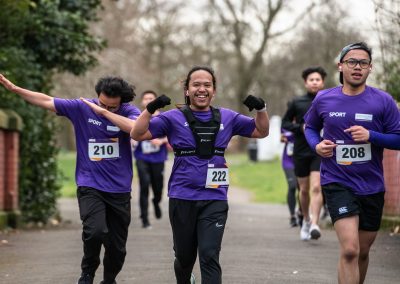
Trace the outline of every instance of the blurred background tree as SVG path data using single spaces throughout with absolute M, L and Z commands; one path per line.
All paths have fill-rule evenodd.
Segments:
M 386 88 L 386 91 L 390 93 L 399 103 L 400 99 L 400 25 L 400 0 L 372 0 L 375 6 L 376 22 L 376 28 L 378 32 L 381 58 L 383 69 L 380 74 L 379 78 Z
M 96 64 L 94 53 L 104 47 L 104 42 L 100 39 L 91 35 L 89 31 L 89 22 L 96 20 L 96 12 L 101 6 L 101 0 L 38 0 L 34 1 L 24 0 L 19 1 L 5 0 L 0 0 L 0 72 L 6 75 L 9 79 L 22 87 L 42 92 L 49 93 L 53 86 L 53 75 L 57 72 L 70 72 L 77 75 L 81 74 Z M 60 176 L 57 168 L 56 157 L 58 150 L 55 139 L 56 127 L 53 117 L 44 110 L 26 103 L 16 95 L 11 94 L 2 87 L 0 93 L 0 108 L 9 108 L 14 110 L 23 118 L 24 129 L 20 137 L 20 207 L 25 221 L 40 221 L 45 222 L 56 210 L 56 199 L 58 195 Z

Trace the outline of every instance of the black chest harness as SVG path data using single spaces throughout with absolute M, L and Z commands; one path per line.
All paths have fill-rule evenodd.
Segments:
M 217 134 L 220 128 L 221 118 L 220 112 L 218 108 L 214 108 L 210 106 L 212 113 L 212 119 L 206 122 L 202 122 L 196 119 L 188 106 L 185 106 L 180 109 L 183 112 L 195 139 L 196 144 L 196 148 L 182 148 L 180 149 L 174 148 L 174 152 L 175 156 L 197 156 L 202 159 L 208 159 L 215 155 L 224 156 L 225 148 L 215 148 L 215 142 Z

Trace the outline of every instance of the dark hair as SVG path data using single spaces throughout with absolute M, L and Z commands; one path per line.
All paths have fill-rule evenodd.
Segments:
M 356 42 L 358 43 L 353 43 L 348 45 L 343 48 L 340 54 L 339 58 L 339 62 L 342 63 L 345 56 L 350 50 L 359 49 L 363 50 L 367 52 L 370 58 L 370 61 L 372 61 L 372 49 L 364 42 Z M 343 73 L 341 72 L 339 72 L 339 80 L 342 85 L 343 83 Z
M 322 79 L 323 80 L 324 80 L 327 74 L 325 70 L 321 67 L 320 66 L 316 67 L 312 67 L 306 68 L 306 69 L 302 71 L 302 77 L 304 81 L 306 81 L 309 75 L 313 73 L 319 73 L 321 75 Z
M 191 78 L 192 73 L 197 72 L 195 71 L 203 70 L 211 74 L 212 78 L 213 85 L 214 91 L 216 88 L 216 79 L 214 70 L 211 67 L 207 66 L 193 66 L 189 72 L 188 73 L 185 81 L 184 82 L 184 89 L 185 93 L 187 91 L 189 87 L 189 83 Z M 189 97 L 185 95 L 185 103 L 186 105 L 190 105 L 190 99 Z
M 134 91 L 136 86 L 130 84 L 121 78 L 119 77 L 108 76 L 99 79 L 95 87 L 96 92 L 98 96 L 103 93 L 108 97 L 114 98 L 119 97 L 121 98 L 121 104 L 129 102 L 133 100 L 136 95 Z
M 141 93 L 141 98 L 143 98 L 145 94 L 153 94 L 156 99 L 158 96 L 156 92 L 152 90 L 146 90 Z

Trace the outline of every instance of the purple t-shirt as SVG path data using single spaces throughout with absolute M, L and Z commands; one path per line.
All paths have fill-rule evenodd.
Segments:
M 322 158 L 321 167 L 321 185 L 337 182 L 349 187 L 358 195 L 366 195 L 385 191 L 384 184 L 382 160 L 383 156 L 383 148 L 370 143 L 357 143 L 352 140 L 350 132 L 345 134 L 344 130 L 355 125 L 362 126 L 367 129 L 382 133 L 400 133 L 400 116 L 399 111 L 392 97 L 387 93 L 375 88 L 367 86 L 364 92 L 355 96 L 350 96 L 343 94 L 341 86 L 330 89 L 320 91 L 305 117 L 305 121 L 308 126 L 317 130 L 323 129 L 323 139 L 331 140 L 337 144 L 333 157 L 329 158 Z
M 166 161 L 168 153 L 166 144 L 162 144 L 161 146 L 152 145 L 151 140 L 145 140 L 139 142 L 134 151 L 134 156 L 136 160 L 141 160 L 150 163 L 162 163 Z
M 83 186 L 92 187 L 102 191 L 116 193 L 130 192 L 133 173 L 132 164 L 132 156 L 130 140 L 130 135 L 122 131 L 105 117 L 97 115 L 92 109 L 83 102 L 77 99 L 63 99 L 55 98 L 54 103 L 58 115 L 65 116 L 70 119 L 74 126 L 77 151 L 77 158 L 75 176 L 77 186 Z M 129 104 L 122 104 L 116 113 L 122 116 L 135 120 L 140 114 L 139 109 Z M 87 99 L 92 102 L 97 104 L 98 99 Z
M 226 170 L 226 161 L 224 157 L 220 156 L 214 156 L 210 159 L 201 159 L 196 156 L 182 156 L 180 157 L 175 157 L 171 175 L 169 180 L 168 191 L 169 197 L 187 200 L 227 200 L 228 185 L 220 185 L 216 187 L 206 187 L 207 175 L 209 178 L 214 169 Z M 170 144 L 173 148 L 195 148 L 195 140 L 184 115 L 179 109 L 173 109 L 151 119 L 149 127 L 149 130 L 153 138 L 158 138 L 167 136 Z M 215 143 L 215 147 L 226 148 L 232 136 L 237 135 L 250 137 L 255 128 L 255 123 L 254 119 L 243 115 L 228 109 L 220 108 L 221 118 L 220 130 L 217 135 Z M 194 116 L 201 121 L 209 121 L 212 116 L 211 110 L 206 112 L 193 112 Z
M 281 132 L 284 137 L 286 137 L 287 141 L 284 146 L 284 147 L 282 155 L 282 168 L 285 169 L 294 169 L 293 155 L 294 141 L 294 134 L 290 131 L 284 130 L 286 129 L 281 129 Z

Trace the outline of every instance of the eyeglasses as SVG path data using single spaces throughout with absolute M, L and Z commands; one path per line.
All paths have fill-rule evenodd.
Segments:
M 347 59 L 349 60 L 344 60 L 343 63 L 344 63 L 350 68 L 354 68 L 359 64 L 362 69 L 367 69 L 370 65 L 371 62 L 368 60 L 363 60 L 365 59 L 360 60 L 352 59 Z

